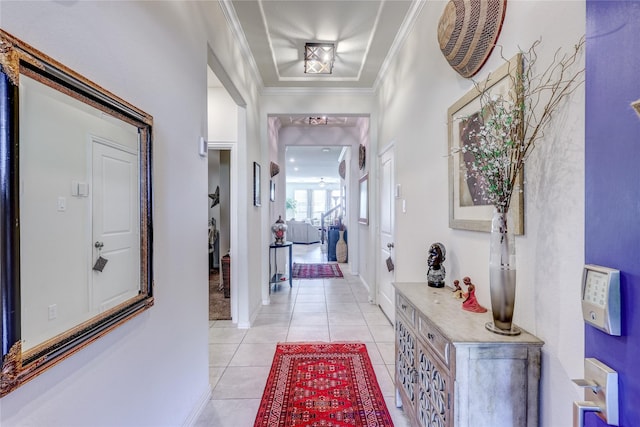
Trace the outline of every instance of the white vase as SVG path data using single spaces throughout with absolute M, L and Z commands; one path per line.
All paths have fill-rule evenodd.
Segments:
M 520 329 L 513 324 L 513 316 L 515 303 L 516 283 L 516 258 L 514 233 L 509 229 L 508 213 L 494 210 L 491 226 L 490 245 L 490 262 L 489 260 L 491 306 L 493 317 L 493 322 L 489 322 L 485 325 L 488 330 L 503 335 L 517 335 L 521 333 Z
M 344 239 L 344 230 L 339 230 L 339 238 L 336 244 L 336 258 L 337 262 L 341 263 L 345 263 L 347 259 L 347 244 Z

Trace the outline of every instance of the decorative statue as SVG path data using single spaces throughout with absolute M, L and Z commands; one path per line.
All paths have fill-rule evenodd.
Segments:
M 219 204 L 220 196 L 220 189 L 218 185 L 214 193 L 209 194 L 209 198 L 213 201 L 210 203 L 212 203 L 210 207 L 212 208 Z
M 274 235 L 276 245 L 280 245 L 284 244 L 285 240 L 285 233 L 287 229 L 287 226 L 282 219 L 280 214 L 278 220 L 272 225 L 271 229 Z
M 463 301 L 462 308 L 468 311 L 478 313 L 483 313 L 487 311 L 487 309 L 480 305 L 477 300 L 475 296 L 475 286 L 471 281 L 469 277 L 464 277 L 463 282 L 467 287 L 467 298 Z
M 439 288 L 444 287 L 445 282 L 444 281 L 446 272 L 444 266 L 442 264 L 445 260 L 446 249 L 442 243 L 435 243 L 430 246 L 428 253 L 428 258 L 427 262 L 428 266 L 427 278 L 428 286 Z
M 453 285 L 454 283 L 455 288 L 453 291 L 452 296 L 456 299 L 465 299 L 466 295 L 461 288 L 459 282 L 459 280 L 454 280 Z

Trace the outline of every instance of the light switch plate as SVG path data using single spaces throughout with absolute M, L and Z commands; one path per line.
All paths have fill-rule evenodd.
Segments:
M 207 157 L 208 151 L 208 141 L 206 141 L 204 137 L 200 137 L 199 144 L 199 155 L 202 157 Z
M 82 197 L 88 197 L 89 193 L 89 184 L 86 182 L 79 182 L 78 185 L 78 195 Z
M 57 211 L 62 212 L 66 211 L 66 198 L 61 196 L 57 198 Z

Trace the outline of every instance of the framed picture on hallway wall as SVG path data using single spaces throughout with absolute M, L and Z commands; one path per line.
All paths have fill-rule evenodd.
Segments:
M 449 228 L 489 232 L 491 228 L 491 220 L 494 208 L 483 196 L 480 183 L 476 181 L 475 177 L 467 176 L 466 170 L 473 162 L 473 156 L 472 152 L 462 153 L 461 148 L 475 144 L 476 135 L 482 122 L 479 87 L 493 95 L 505 95 L 516 92 L 513 83 L 521 66 L 521 55 L 517 55 L 504 64 L 489 76 L 485 81 L 475 84 L 473 88 L 448 109 L 448 124 L 449 224 Z M 512 216 L 513 231 L 517 235 L 524 235 L 524 198 L 522 173 L 517 178 L 516 185 L 520 190 L 514 189 L 509 211 Z
M 270 181 L 270 200 L 271 202 L 275 202 L 275 181 L 271 180 Z
M 253 173 L 253 202 L 254 206 L 261 206 L 261 169 L 260 165 L 256 162 L 254 162 Z
M 359 215 L 358 222 L 365 225 L 368 225 L 368 173 L 359 179 Z

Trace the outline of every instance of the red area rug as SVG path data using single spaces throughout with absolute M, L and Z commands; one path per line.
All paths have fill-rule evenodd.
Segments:
M 365 345 L 361 343 L 280 343 L 277 347 L 273 362 L 257 415 L 254 427 L 351 427 L 355 426 L 370 427 L 392 427 L 393 423 L 378 385 Z
M 344 277 L 337 263 L 306 264 L 302 263 L 293 263 L 293 278 L 309 279 L 322 278 L 337 278 Z

